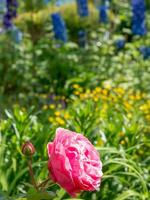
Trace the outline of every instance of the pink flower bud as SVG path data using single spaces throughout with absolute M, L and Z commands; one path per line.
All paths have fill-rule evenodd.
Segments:
M 35 149 L 33 145 L 30 141 L 28 141 L 24 143 L 22 147 L 22 153 L 27 156 L 31 156 L 35 153 Z
M 48 168 L 50 173 L 51 178 L 68 192 L 71 196 L 75 197 L 78 192 L 85 191 L 90 191 L 97 190 L 100 186 L 102 175 L 103 175 L 102 170 L 102 164 L 98 153 L 94 147 L 87 138 L 80 134 L 61 128 L 57 128 L 56 133 L 55 140 L 47 145 L 49 158 L 48 164 Z

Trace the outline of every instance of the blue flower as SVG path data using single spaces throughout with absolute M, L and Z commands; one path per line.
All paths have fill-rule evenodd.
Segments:
M 140 51 L 143 56 L 144 59 L 146 59 L 150 58 L 150 47 L 143 46 L 139 48 Z
M 12 23 L 13 17 L 14 19 L 17 15 L 17 10 L 18 4 L 17 0 L 6 0 L 6 4 L 7 10 L 3 18 L 3 24 L 5 28 L 5 29 L 9 29 L 12 28 L 13 24 Z
M 108 7 L 106 5 L 101 5 L 99 8 L 99 16 L 100 22 L 105 23 L 109 22 L 108 21 L 108 17 L 107 15 Z
M 132 30 L 133 34 L 138 35 L 142 35 L 146 34 L 147 30 L 146 31 L 145 16 L 145 9 L 146 11 L 145 5 L 145 1 L 143 0 L 133 0 L 131 1 L 132 9 Z
M 78 33 L 78 40 L 79 46 L 84 48 L 86 46 L 87 42 L 87 34 L 85 30 L 80 30 Z
M 116 44 L 117 49 L 123 49 L 125 45 L 125 39 L 119 39 L 115 41 L 115 46 Z
M 88 1 L 86 0 L 76 0 L 77 2 L 78 13 L 80 16 L 81 17 L 85 17 L 89 15 L 88 5 Z
M 64 42 L 67 42 L 68 37 L 67 36 L 67 31 L 65 23 L 63 19 L 60 14 L 61 13 L 53 13 L 51 16 L 52 20 L 54 35 L 55 33 L 55 38 L 58 40 L 60 40 Z

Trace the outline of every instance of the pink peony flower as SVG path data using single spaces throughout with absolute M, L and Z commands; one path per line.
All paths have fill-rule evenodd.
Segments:
M 54 141 L 48 144 L 48 153 L 49 157 L 48 166 L 51 178 L 68 192 L 71 196 L 75 197 L 78 192 L 85 191 L 91 191 L 96 190 L 99 188 L 102 176 L 103 175 L 102 170 L 102 164 L 100 160 L 98 152 L 96 151 L 94 147 L 87 138 L 80 134 L 61 128 L 56 129 L 56 135 Z

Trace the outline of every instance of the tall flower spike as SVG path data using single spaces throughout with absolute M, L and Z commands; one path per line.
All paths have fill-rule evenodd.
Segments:
M 146 11 L 145 4 L 145 0 L 133 0 L 131 1 L 132 9 L 132 30 L 133 34 L 138 35 L 145 35 L 147 31 L 146 29 L 145 14 L 145 9 Z
M 88 1 L 86 0 L 75 0 L 77 1 L 77 5 L 78 13 L 80 17 L 85 17 L 89 15 L 88 5 Z
M 17 10 L 18 4 L 17 0 L 6 0 L 6 4 L 7 10 L 4 16 L 3 20 L 3 24 L 6 30 L 7 29 L 11 29 L 13 25 L 12 23 L 13 17 L 14 19 L 17 15 Z
M 105 23 L 104 24 L 108 22 L 108 14 L 107 16 L 108 7 L 105 5 L 101 5 L 99 8 L 99 19 L 101 23 Z
M 64 42 L 67 42 L 68 37 L 67 36 L 67 31 L 65 23 L 63 19 L 60 14 L 61 13 L 53 13 L 51 16 L 52 20 L 54 35 L 55 33 L 55 38 L 58 40 L 60 40 Z

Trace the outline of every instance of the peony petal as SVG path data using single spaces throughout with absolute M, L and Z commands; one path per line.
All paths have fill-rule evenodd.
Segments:
M 70 131 L 63 128 L 57 128 L 55 138 L 53 142 L 47 145 L 49 158 L 48 167 L 53 180 L 66 190 L 71 196 L 75 197 L 77 192 L 78 193 L 84 190 L 92 191 L 98 189 L 100 185 L 102 174 L 102 164 L 100 160 L 99 154 L 89 140 L 81 134 Z
M 52 154 L 53 148 L 53 143 L 48 143 L 47 146 L 48 153 L 49 159 Z

